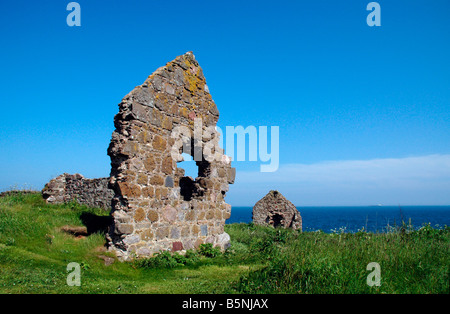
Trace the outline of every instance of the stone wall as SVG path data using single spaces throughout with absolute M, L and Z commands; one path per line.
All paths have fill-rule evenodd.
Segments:
M 0 194 L 0 198 L 9 196 L 20 195 L 33 194 L 37 194 L 41 193 L 39 191 L 31 190 L 11 190 L 9 191 L 1 192 Z
M 47 202 L 52 204 L 65 203 L 75 200 L 79 203 L 92 207 L 102 208 L 109 211 L 111 207 L 111 201 L 114 194 L 113 191 L 108 188 L 109 178 L 87 179 L 79 174 L 70 175 L 70 174 L 65 173 L 47 183 L 42 192 L 43 197 Z
M 189 52 L 168 63 L 149 76 L 146 81 L 125 96 L 119 106 L 119 111 L 114 120 L 115 126 L 108 152 L 111 159 L 111 174 L 110 185 L 115 194 L 112 203 L 112 212 L 113 222 L 108 237 L 110 248 L 123 260 L 136 256 L 149 256 L 161 250 L 182 251 L 198 247 L 201 243 L 210 243 L 223 249 L 229 245 L 229 236 L 224 231 L 225 220 L 230 217 L 231 206 L 225 203 L 225 195 L 229 184 L 234 182 L 235 169 L 231 167 L 231 161 L 218 146 L 220 136 L 215 127 L 219 117 L 219 112 L 209 92 L 202 70 L 195 59 L 193 53 Z M 177 162 L 183 161 L 180 151 L 186 152 L 186 146 L 188 153 L 194 157 L 199 170 L 197 179 L 185 176 L 182 168 L 177 167 Z
M 297 229 L 302 230 L 302 219 L 300 213 L 294 205 L 294 204 L 285 198 L 280 192 L 272 190 L 254 205 L 253 210 L 253 220 L 254 224 L 258 225 Z

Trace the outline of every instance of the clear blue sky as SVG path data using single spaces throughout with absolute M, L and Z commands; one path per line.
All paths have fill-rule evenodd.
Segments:
M 271 189 L 278 189 L 297 205 L 362 205 L 375 203 L 392 204 L 450 204 L 450 4 L 449 0 L 417 1 L 378 1 L 381 7 L 381 27 L 369 27 L 366 23 L 368 1 L 267 1 L 261 0 L 193 1 L 78 1 L 81 7 L 81 27 L 69 27 L 66 23 L 68 1 L 30 1 L 17 0 L 0 2 L 0 88 L 2 113 L 0 117 L 0 190 L 28 185 L 40 190 L 49 179 L 63 172 L 80 173 L 90 178 L 109 176 L 110 160 L 106 153 L 120 100 L 157 68 L 188 51 L 193 51 L 204 71 L 210 91 L 220 111 L 219 126 L 280 126 L 280 172 L 269 174 L 258 173 L 259 163 L 233 162 L 237 169 L 236 184 L 230 188 L 227 199 L 232 205 L 251 205 Z

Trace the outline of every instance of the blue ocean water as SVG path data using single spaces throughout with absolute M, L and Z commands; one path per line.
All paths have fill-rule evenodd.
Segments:
M 432 227 L 439 227 L 450 226 L 450 206 L 359 206 L 341 207 L 297 207 L 302 217 L 303 231 L 312 231 L 321 230 L 325 232 L 330 232 L 344 227 L 346 232 L 356 232 L 364 227 L 365 231 L 378 232 L 385 232 L 388 225 L 391 226 L 397 226 L 401 225 L 403 220 L 407 225 L 410 221 L 414 228 L 419 228 L 425 224 L 431 224 Z M 231 216 L 225 223 L 248 223 L 252 221 L 252 207 L 232 207 Z

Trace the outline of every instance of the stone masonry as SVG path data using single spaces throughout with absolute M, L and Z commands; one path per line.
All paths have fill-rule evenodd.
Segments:
M 228 185 L 234 182 L 235 169 L 231 167 L 231 160 L 218 145 L 220 136 L 215 127 L 219 117 L 219 112 L 209 92 L 202 70 L 191 51 L 164 65 L 150 75 L 142 85 L 138 86 L 123 98 L 119 106 L 119 111 L 114 120 L 115 128 L 108 151 L 111 161 L 110 187 L 114 190 L 111 214 L 114 220 L 108 235 L 110 250 L 114 251 L 122 260 L 142 256 L 149 256 L 161 250 L 182 251 L 195 248 L 204 243 L 210 243 L 223 249 L 229 246 L 229 235 L 224 232 L 225 220 L 230 217 L 231 206 L 225 203 L 225 195 L 228 190 Z M 177 163 L 184 159 L 180 156 L 182 151 L 193 156 L 198 167 L 198 178 L 185 177 L 183 168 L 177 167 Z
M 70 175 L 70 174 L 65 173 L 48 182 L 42 191 L 42 195 L 46 202 L 51 204 L 66 203 L 75 200 L 79 203 L 91 207 L 102 208 L 109 211 L 111 207 L 111 201 L 114 194 L 108 187 L 109 178 L 87 179 L 79 174 Z
M 302 219 L 300 214 L 296 207 L 279 192 L 272 190 L 254 205 L 253 210 L 253 224 L 267 226 L 268 225 L 275 227 L 289 228 L 302 230 Z

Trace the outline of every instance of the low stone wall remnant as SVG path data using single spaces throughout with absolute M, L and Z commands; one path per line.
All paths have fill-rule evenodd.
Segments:
M 101 208 L 109 211 L 111 207 L 111 201 L 114 195 L 113 191 L 108 187 L 109 178 L 87 179 L 80 174 L 69 174 L 65 173 L 47 183 L 42 191 L 42 194 L 47 203 L 54 204 L 58 204 L 65 203 L 76 200 L 78 203 L 92 207 Z

